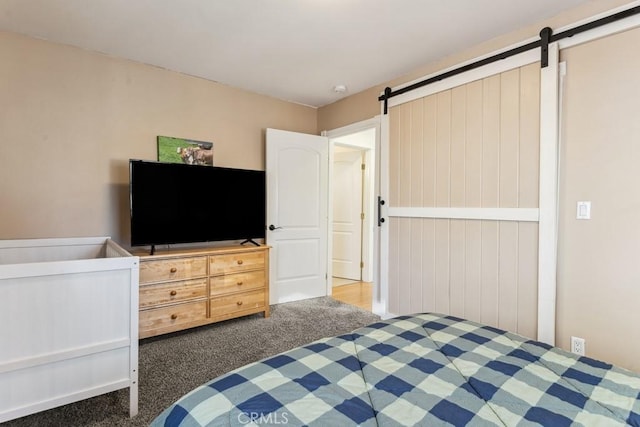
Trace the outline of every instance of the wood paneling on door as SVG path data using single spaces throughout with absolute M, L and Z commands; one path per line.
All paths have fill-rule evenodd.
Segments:
M 414 208 L 538 208 L 539 134 L 539 63 L 523 67 L 406 103 L 390 109 L 390 195 L 390 206 Z M 390 217 L 389 311 L 398 314 L 433 311 L 455 315 L 535 337 L 537 326 L 537 277 L 538 225 L 530 222 Z

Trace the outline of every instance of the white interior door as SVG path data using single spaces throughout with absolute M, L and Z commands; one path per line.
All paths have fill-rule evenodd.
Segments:
M 362 197 L 363 172 L 362 168 L 363 162 L 362 152 L 355 150 L 341 151 L 334 154 L 332 187 L 333 195 L 333 218 L 332 227 L 333 243 L 332 260 L 333 276 L 357 281 L 361 280 L 362 240 L 362 214 L 363 210 Z
M 266 138 L 267 210 L 267 243 L 272 247 L 270 258 L 270 299 L 272 303 L 282 303 L 327 295 L 328 185 L 328 138 L 325 137 L 271 129 L 267 129 Z

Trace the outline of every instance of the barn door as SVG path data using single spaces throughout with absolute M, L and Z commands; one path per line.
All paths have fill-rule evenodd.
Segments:
M 412 99 L 405 97 L 392 104 L 387 117 L 388 143 L 382 176 L 387 220 L 384 226 L 385 251 L 382 255 L 387 307 L 389 314 L 405 314 L 430 311 L 454 315 L 520 333 L 530 337 L 538 337 L 539 251 L 542 233 L 540 197 L 547 198 L 548 183 L 541 187 L 541 155 L 546 158 L 548 154 L 541 141 L 541 75 L 540 58 L 533 53 L 513 58 L 512 64 L 499 63 L 497 71 L 483 70 L 484 76 L 468 75 L 467 81 L 438 83 Z

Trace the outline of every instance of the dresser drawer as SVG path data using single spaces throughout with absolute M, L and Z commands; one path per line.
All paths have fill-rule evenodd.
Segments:
M 178 304 L 161 308 L 142 310 L 139 313 L 139 337 L 143 338 L 156 335 L 180 330 L 188 327 L 195 326 L 206 323 L 207 319 L 207 300 Z
M 256 313 L 264 312 L 265 318 L 269 316 L 269 279 L 268 275 L 269 255 L 269 246 L 194 247 L 180 249 L 160 250 L 153 255 L 141 254 L 139 269 L 139 339 L 161 335 Z
M 264 271 L 258 270 L 253 272 L 240 273 L 211 277 L 210 282 L 210 294 L 212 297 L 218 295 L 264 288 L 265 286 L 265 275 Z
M 142 309 L 154 306 L 194 299 L 207 298 L 207 278 L 202 279 L 171 282 L 140 286 L 139 291 L 139 305 Z
M 169 259 L 144 261 L 140 263 L 140 282 L 141 284 L 184 279 L 199 277 L 205 277 L 207 274 L 207 256 L 191 257 Z
M 219 255 L 213 255 L 209 257 L 209 275 L 215 275 L 226 274 L 236 272 L 260 269 L 264 269 L 265 265 L 265 255 L 263 251 L 254 251 L 252 252 L 238 253 Z
M 265 303 L 265 290 L 259 290 L 240 294 L 236 294 L 222 297 L 214 298 L 210 299 L 210 309 L 211 317 L 216 317 L 225 316 L 232 313 L 250 310 L 255 310 L 253 309 L 264 307 Z

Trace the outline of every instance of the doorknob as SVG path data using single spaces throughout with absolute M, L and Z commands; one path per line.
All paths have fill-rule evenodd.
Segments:
M 273 231 L 277 229 L 281 229 L 283 227 L 277 227 L 272 224 L 268 227 L 270 231 Z

